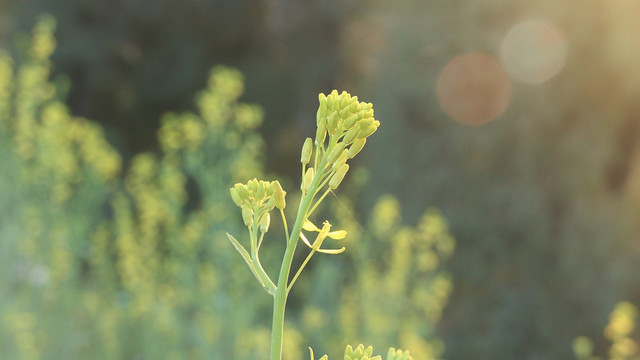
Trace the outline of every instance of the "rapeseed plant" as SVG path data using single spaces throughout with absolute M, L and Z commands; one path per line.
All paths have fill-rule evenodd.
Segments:
M 316 115 L 317 129 L 315 139 L 307 138 L 303 144 L 300 160 L 302 166 L 300 186 L 301 196 L 296 218 L 290 233 L 284 210 L 286 203 L 286 194 L 278 181 L 270 182 L 254 179 L 244 184 L 239 183 L 230 189 L 230 195 L 236 205 L 241 208 L 243 221 L 249 232 L 249 251 L 231 234 L 227 233 L 228 238 L 245 261 L 249 268 L 266 292 L 274 297 L 270 360 L 280 360 L 282 356 L 284 321 L 287 298 L 294 284 L 314 254 L 321 253 L 334 255 L 342 253 L 346 248 L 327 248 L 322 246 L 327 238 L 342 240 L 348 235 L 345 230 L 331 230 L 332 226 L 327 219 L 320 228 L 311 221 L 310 217 L 330 192 L 338 188 L 349 169 L 348 160 L 354 158 L 363 148 L 368 137 L 375 133 L 380 123 L 374 119 L 373 107 L 371 103 L 364 103 L 344 91 L 340 94 L 334 89 L 328 96 L 319 94 L 319 107 Z M 265 271 L 259 260 L 259 252 L 270 223 L 270 212 L 277 207 L 283 222 L 286 246 L 278 277 L 275 283 Z M 366 349 L 362 345 L 353 350 L 349 345 L 345 352 L 345 360 L 356 360 L 382 359 L 378 356 L 372 357 L 372 347 Z M 299 240 L 311 250 L 290 280 L 290 273 L 293 257 Z M 407 352 L 390 350 L 388 359 L 411 359 Z M 303 230 L 316 237 L 310 242 Z M 321 359 L 327 360 L 326 354 Z

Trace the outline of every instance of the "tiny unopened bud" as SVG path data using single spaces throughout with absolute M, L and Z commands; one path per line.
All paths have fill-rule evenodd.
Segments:
M 363 119 L 358 122 L 358 124 L 360 127 L 361 128 L 366 128 L 373 124 L 375 120 L 373 118 L 369 117 L 364 117 Z
M 301 153 L 301 163 L 304 165 L 308 164 L 311 158 L 313 147 L 313 143 L 311 138 L 306 138 Z
M 345 91 L 342 91 L 340 95 L 340 107 L 345 107 L 349 102 L 351 97 L 350 94 Z
M 351 345 L 347 345 L 345 351 L 345 355 L 347 355 L 351 356 L 353 352 L 353 349 Z
M 359 127 L 353 127 L 347 131 L 343 139 L 343 143 L 348 144 L 352 142 L 357 136 L 361 130 Z
M 273 199 L 275 199 L 275 206 L 279 209 L 281 210 L 285 208 L 286 204 L 285 197 L 286 197 L 286 193 L 282 188 L 279 182 L 278 181 L 274 181 L 271 186 L 273 191 Z
M 334 174 L 329 182 L 329 187 L 332 189 L 336 189 L 340 184 L 344 178 L 349 168 L 349 164 L 343 164 Z
M 372 346 L 367 347 L 364 351 L 364 354 L 362 354 L 368 357 L 372 357 L 371 356 L 373 352 L 373 350 Z
M 240 197 L 244 200 L 249 200 L 249 199 L 251 195 L 249 191 L 245 185 L 238 183 L 234 186 Z
M 248 189 L 252 192 L 250 193 L 256 194 L 258 190 L 258 183 L 257 179 L 253 178 L 255 179 L 250 180 L 247 185 L 248 185 Z
M 352 114 L 344 121 L 344 125 L 345 129 L 349 129 L 353 127 L 356 123 L 358 119 L 358 115 L 356 114 Z
M 363 139 L 356 139 L 353 144 L 349 147 L 348 154 L 349 158 L 353 158 L 354 157 L 361 151 L 364 146 L 366 142 L 366 138 L 361 138 Z
M 253 222 L 253 211 L 251 207 L 247 205 L 246 205 L 242 207 L 242 215 L 244 223 L 247 226 L 251 226 Z
M 235 187 L 231 187 L 233 188 L 230 188 L 230 194 L 233 201 L 237 206 L 241 207 L 242 205 L 242 199 L 239 194 L 236 188 Z
M 337 111 L 333 111 L 329 116 L 327 123 L 327 129 L 331 135 L 332 134 L 336 131 L 338 125 L 338 121 L 339 119 Z
M 317 113 L 317 124 L 319 125 L 321 121 L 323 121 L 327 116 L 328 115 L 327 100 L 326 96 L 323 94 L 319 94 L 319 107 Z
M 344 164 L 345 164 L 348 158 L 348 150 L 346 149 L 344 149 L 338 158 L 337 158 L 332 167 L 334 169 L 336 169 L 340 167 Z
M 256 199 L 260 200 L 260 199 L 264 198 L 266 191 L 264 183 L 261 181 L 260 181 L 257 186 L 255 193 Z
M 270 224 L 270 214 L 268 213 L 266 213 L 262 218 L 260 222 L 259 228 L 260 232 L 264 233 L 267 232 Z
M 314 175 L 314 169 L 311 167 L 307 169 L 302 181 L 301 188 L 302 192 L 304 193 L 308 192 L 310 188 L 313 181 Z
M 378 127 L 374 124 L 370 125 L 367 128 L 361 129 L 357 136 L 357 138 L 366 138 L 370 136 L 376 131 Z
M 328 159 L 327 159 L 329 163 L 333 163 L 339 157 L 341 153 L 344 148 L 344 143 L 341 142 L 341 143 L 336 144 L 335 146 L 328 155 Z
M 315 144 L 319 146 L 323 144 L 326 138 L 326 132 L 327 134 L 326 127 L 326 121 L 322 121 L 318 126 L 316 134 L 315 143 Z

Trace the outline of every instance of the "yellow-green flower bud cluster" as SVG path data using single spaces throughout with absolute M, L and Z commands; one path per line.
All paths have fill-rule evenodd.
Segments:
M 242 215 L 245 225 L 251 227 L 255 222 L 259 226 L 260 232 L 267 232 L 270 222 L 270 217 L 269 212 L 275 208 L 282 209 L 286 206 L 285 193 L 278 181 L 271 182 L 254 179 L 245 184 L 238 183 L 230 189 L 231 197 L 235 204 L 242 209 Z
M 352 144 L 356 145 L 357 151 L 351 152 L 350 157 L 355 156 L 362 148 L 366 139 L 374 133 L 380 124 L 374 117 L 373 107 L 371 103 L 359 102 L 357 96 L 352 97 L 350 94 L 344 91 L 338 95 L 337 90 L 333 90 L 328 96 L 321 94 L 319 96 L 319 108 L 317 114 L 317 122 L 318 130 L 316 134 L 315 142 L 317 146 L 323 146 L 328 133 L 330 139 L 337 139 L 336 142 L 341 140 L 343 149 Z
M 348 344 L 345 350 L 344 360 L 381 360 L 380 355 L 372 356 L 373 350 L 374 349 L 370 346 L 365 349 L 364 345 L 360 344 L 354 349 Z
M 333 90 L 327 97 L 324 93 L 319 95 L 319 106 L 317 114 L 317 131 L 315 140 L 316 154 L 316 166 L 318 157 L 322 157 L 329 168 L 328 186 L 332 191 L 339 186 L 348 171 L 349 166 L 346 162 L 357 155 L 365 145 L 366 139 L 376 131 L 381 123 L 373 118 L 374 113 L 371 103 L 359 102 L 356 96 L 352 97 L 349 93 L 345 92 L 338 94 L 337 90 Z M 303 165 L 303 173 L 302 189 L 305 193 L 310 186 L 314 173 L 309 169 L 305 170 L 305 166 L 310 162 L 313 150 L 311 138 L 306 138 L 301 155 L 301 161 Z M 323 168 L 316 171 L 325 174 Z
M 390 348 L 388 352 L 386 360 L 411 360 L 413 359 L 410 355 L 409 351 L 403 351 L 399 349 L 397 350 L 393 348 Z

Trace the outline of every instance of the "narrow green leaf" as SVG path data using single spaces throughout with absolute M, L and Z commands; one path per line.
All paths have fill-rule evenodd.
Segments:
M 258 273 L 252 260 L 250 255 L 247 251 L 230 233 L 226 233 L 227 236 L 237 251 L 238 251 L 245 261 L 256 278 L 265 289 L 269 293 L 271 293 L 267 287 L 258 274 Z

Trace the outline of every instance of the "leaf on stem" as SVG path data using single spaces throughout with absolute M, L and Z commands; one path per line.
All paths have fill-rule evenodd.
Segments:
M 230 233 L 226 233 L 227 236 L 237 251 L 238 251 L 245 261 L 256 278 L 269 294 L 270 292 L 266 285 L 262 280 L 259 275 L 252 260 L 250 255 L 244 247 L 240 244 L 238 240 L 233 237 Z

